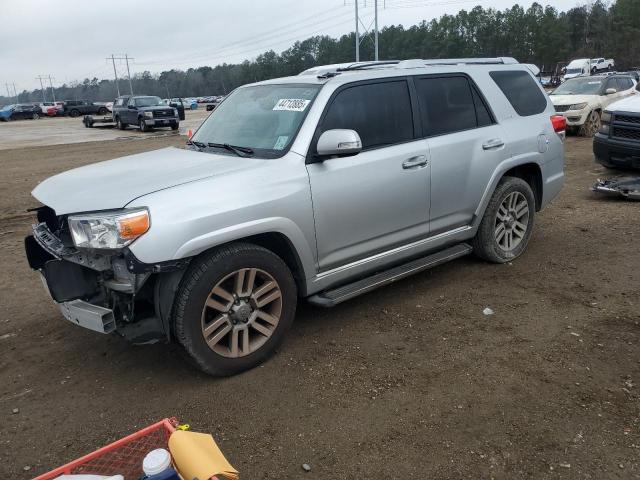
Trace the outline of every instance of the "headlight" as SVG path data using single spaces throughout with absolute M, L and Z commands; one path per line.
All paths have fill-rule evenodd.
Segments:
M 586 103 L 582 103 L 571 105 L 569 108 L 569 110 L 581 110 L 585 108 L 588 104 L 585 102 Z
M 145 111 L 144 114 L 145 117 L 148 118 L 153 118 L 153 112 L 151 111 Z
M 68 222 L 74 244 L 79 248 L 113 249 L 123 248 L 148 231 L 150 224 L 149 212 L 145 209 L 134 209 L 119 211 L 72 216 L 68 216 Z
M 178 116 L 178 110 L 174 108 L 173 110 L 174 116 Z
M 603 134 L 608 136 L 610 132 L 611 112 L 603 112 L 601 118 L 601 125 L 599 129 L 599 133 Z

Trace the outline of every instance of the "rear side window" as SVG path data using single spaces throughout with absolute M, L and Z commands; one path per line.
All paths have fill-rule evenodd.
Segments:
M 471 85 L 466 77 L 447 77 L 417 78 L 415 82 L 423 126 L 426 136 L 440 135 L 488 125 L 492 123 L 491 115 L 479 95 Z
M 360 135 L 364 149 L 395 144 L 414 139 L 414 130 L 410 97 L 407 82 L 403 80 L 353 86 L 339 92 L 330 105 L 322 124 L 322 131 L 333 129 L 353 129 Z
M 494 71 L 489 74 L 505 95 L 519 116 L 528 116 L 542 113 L 547 107 L 547 99 L 532 76 L 527 71 Z

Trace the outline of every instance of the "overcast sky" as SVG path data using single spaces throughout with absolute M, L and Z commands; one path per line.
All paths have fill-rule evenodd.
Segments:
M 354 30 L 354 0 L 125 0 L 0 0 L 0 46 L 0 94 L 6 94 L 5 82 L 15 82 L 18 91 L 39 87 L 38 75 L 53 75 L 55 85 L 87 78 L 113 78 L 113 67 L 104 59 L 112 54 L 120 55 L 127 54 L 135 59 L 130 65 L 132 74 L 146 70 L 157 72 L 168 69 L 236 62 L 252 58 L 269 49 L 280 52 L 297 40 L 320 34 L 337 36 Z M 379 27 L 392 24 L 408 26 L 449 13 L 454 14 L 463 9 L 469 10 L 476 5 L 501 9 L 513 6 L 515 0 L 379 0 Z M 546 0 L 539 3 L 566 10 L 585 0 Z M 373 19 L 373 0 L 358 0 L 366 25 Z M 124 62 L 117 62 L 118 76 L 127 74 Z M 532 0 L 520 0 L 519 4 L 528 8 Z

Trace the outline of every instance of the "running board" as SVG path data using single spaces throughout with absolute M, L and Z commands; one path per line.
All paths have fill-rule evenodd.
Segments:
M 375 274 L 371 276 L 337 288 L 332 290 L 328 290 L 312 296 L 308 298 L 309 302 L 315 305 L 326 307 L 331 307 L 355 297 L 414 274 L 426 270 L 471 253 L 472 247 L 464 242 L 429 255 Z

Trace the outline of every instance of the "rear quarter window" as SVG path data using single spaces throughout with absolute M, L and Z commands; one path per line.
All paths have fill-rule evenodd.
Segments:
M 504 94 L 519 116 L 529 116 L 539 114 L 545 111 L 547 107 L 547 99 L 532 76 L 526 71 L 519 70 L 515 71 L 493 71 L 489 74 Z

